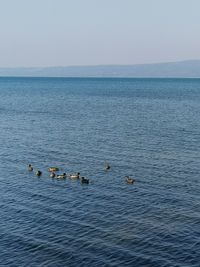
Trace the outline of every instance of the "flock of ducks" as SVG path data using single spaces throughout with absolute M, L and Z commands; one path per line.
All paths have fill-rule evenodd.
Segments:
M 57 167 L 49 167 L 48 170 L 49 173 L 50 171 L 50 176 L 51 178 L 62 179 L 70 178 L 71 179 L 80 179 L 81 183 L 84 184 L 89 184 L 89 179 L 85 178 L 86 177 L 81 176 L 79 172 L 72 174 L 67 175 L 66 173 L 59 174 L 55 173 L 59 171 L 59 168 Z M 134 179 L 129 176 L 125 176 L 125 181 L 129 184 L 133 184 L 135 181 L 135 179 Z M 110 164 L 106 163 L 105 166 L 105 170 L 107 171 L 111 169 L 111 168 Z M 36 176 L 40 177 L 42 174 L 43 173 L 39 170 L 38 170 L 35 172 Z M 33 167 L 30 163 L 28 166 L 28 171 L 33 171 Z

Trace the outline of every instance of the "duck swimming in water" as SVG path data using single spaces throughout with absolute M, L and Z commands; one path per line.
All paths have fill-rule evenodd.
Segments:
M 70 173 L 69 178 L 74 179 L 79 179 L 80 177 L 80 173 L 78 172 L 79 173 L 71 174 Z
M 37 176 L 41 176 L 42 174 L 42 173 L 39 169 L 36 173 Z
M 107 164 L 106 162 L 105 166 L 105 170 L 109 170 L 111 167 L 108 162 Z
M 89 179 L 85 178 L 86 177 L 81 177 L 81 183 L 89 184 Z
M 59 179 L 65 179 L 66 177 L 66 173 L 62 173 L 64 174 L 57 175 L 56 178 Z
M 59 171 L 59 168 L 57 167 L 49 167 L 48 170 L 50 172 L 54 172 Z
M 56 176 L 55 172 L 51 172 L 50 177 L 52 178 L 56 177 Z
M 133 184 L 135 181 L 136 180 L 128 176 L 125 176 L 126 182 L 129 184 Z
M 33 171 L 33 168 L 31 164 L 29 164 L 28 167 L 28 171 Z

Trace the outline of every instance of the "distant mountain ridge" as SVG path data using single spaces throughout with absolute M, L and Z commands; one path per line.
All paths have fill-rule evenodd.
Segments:
M 38 67 L 16 68 L 0 68 L 0 76 L 12 76 L 35 77 L 119 77 L 148 78 L 200 78 L 200 60 L 188 60 L 186 61 L 174 62 L 147 64 L 123 65 L 111 65 L 77 66 L 55 67 Z

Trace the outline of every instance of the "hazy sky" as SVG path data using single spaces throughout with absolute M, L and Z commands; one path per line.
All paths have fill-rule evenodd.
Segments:
M 200 0 L 0 0 L 0 67 L 33 66 L 56 66 L 79 65 L 120 64 L 150 63 L 155 62 L 173 61 L 191 59 L 200 59 Z

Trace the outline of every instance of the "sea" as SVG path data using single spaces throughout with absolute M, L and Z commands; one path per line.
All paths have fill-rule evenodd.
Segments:
M 103 78 L 46 78 L 0 77 L 0 266 L 18 267 L 112 267 L 116 266 L 123 267 L 200 267 L 200 79 L 161 79 Z M 60 172 L 69 174 L 78 172 L 89 180 L 89 184 L 82 184 L 79 179 L 58 179 L 50 177 L 48 170 L 51 166 L 60 167 Z M 127 184 L 125 176 L 129 176 L 136 180 L 134 184 Z M 33 165 L 33 173 L 27 170 L 28 163 Z M 35 174 L 37 169 L 43 173 L 39 178 Z M 110 163 L 111 168 L 105 171 L 105 163 Z

